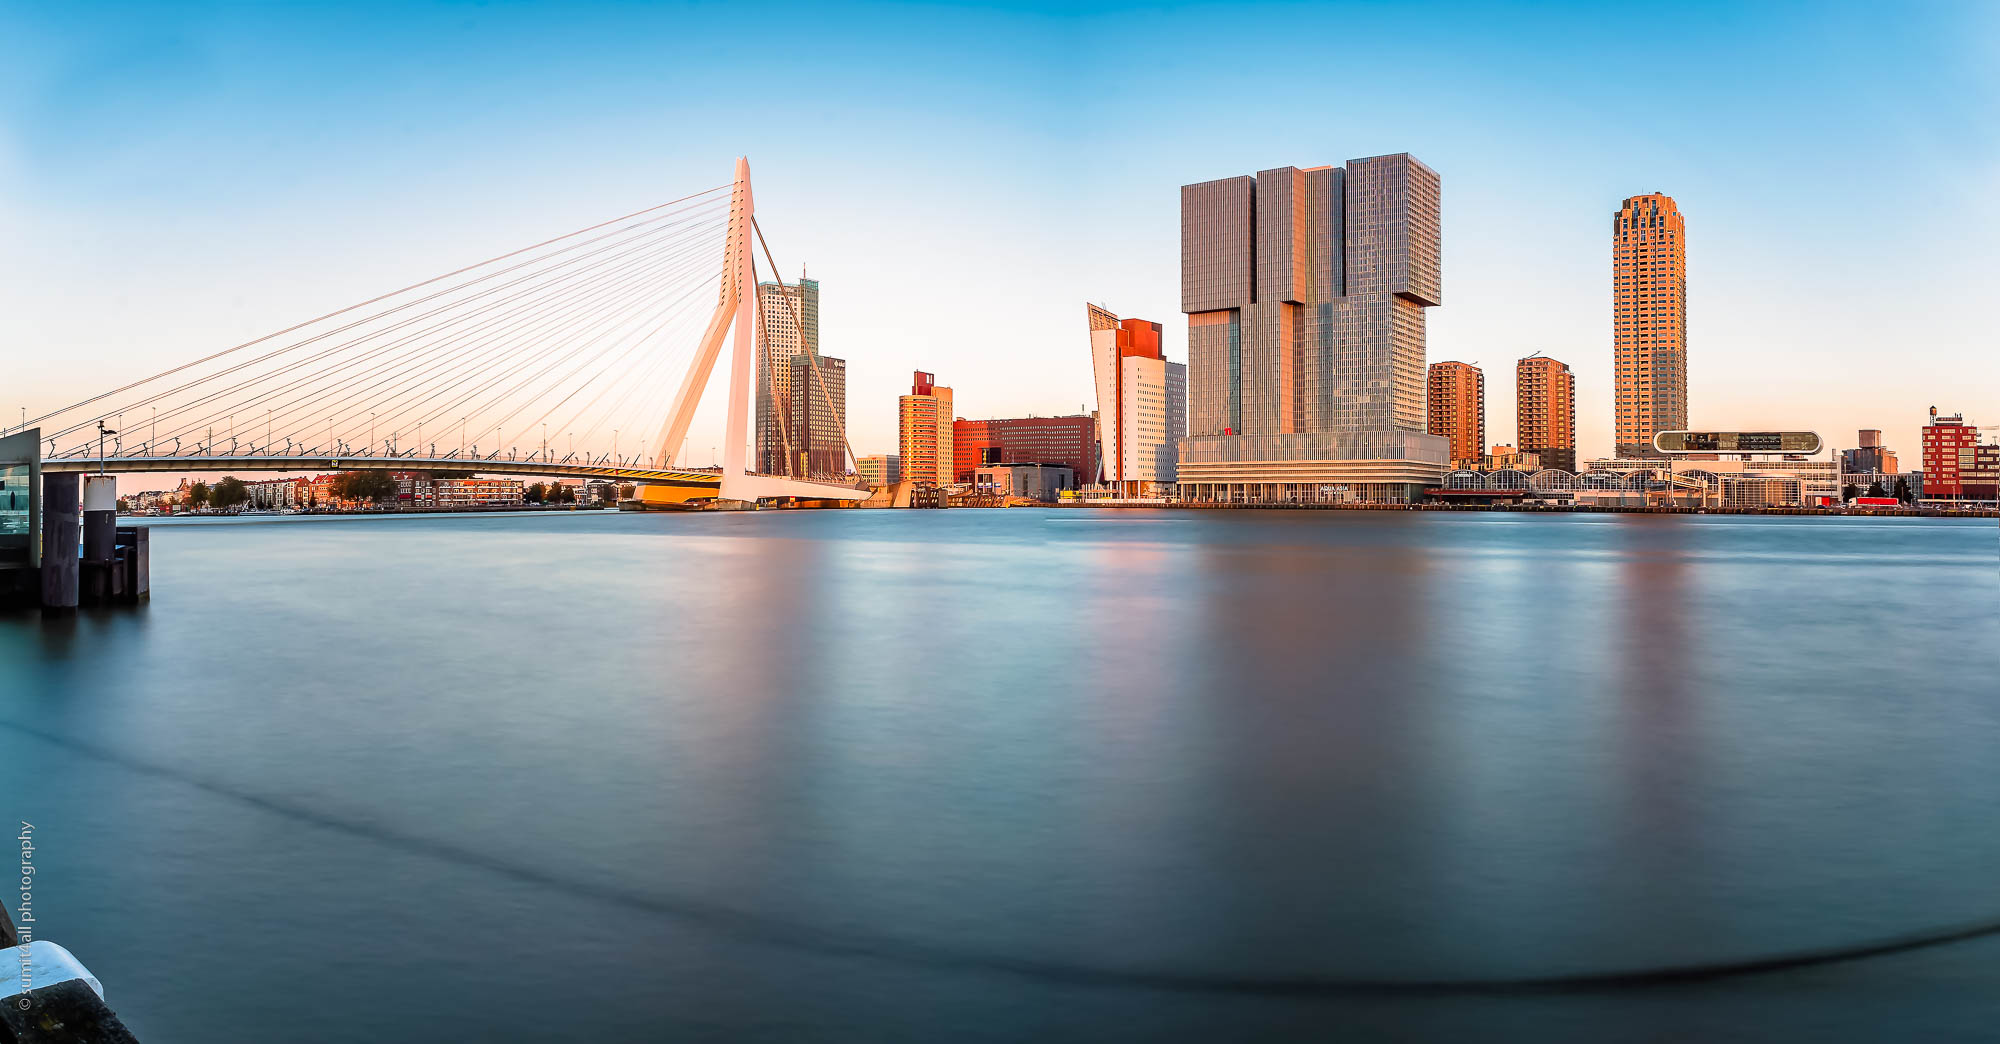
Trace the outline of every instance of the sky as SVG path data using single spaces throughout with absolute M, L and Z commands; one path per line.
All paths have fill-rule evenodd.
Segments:
M 822 281 L 822 351 L 848 360 L 849 437 L 858 453 L 895 452 L 896 402 L 916 369 L 934 372 L 971 419 L 1094 409 L 1083 303 L 1164 323 L 1169 358 L 1185 361 L 1186 319 L 1178 310 L 1178 186 L 1266 169 L 1409 151 L 1443 178 L 1443 305 L 1429 310 L 1429 359 L 1474 361 L 1488 372 L 1487 442 L 1514 441 L 1513 360 L 1542 351 L 1575 370 L 1581 458 L 1611 450 L 1610 218 L 1624 197 L 1657 190 L 1675 197 L 1688 225 L 1690 425 L 1707 429 L 1817 429 L 1834 448 L 1875 427 L 1913 468 L 1928 407 L 2000 425 L 2000 344 L 1992 320 L 2000 243 L 2000 4 L 838 4 L 31 4 L 0 0 L 0 402 L 8 421 L 476 260 L 729 180 L 736 156 L 750 157 L 759 215 L 781 267 Z M 689 441 L 720 439 L 719 376 Z

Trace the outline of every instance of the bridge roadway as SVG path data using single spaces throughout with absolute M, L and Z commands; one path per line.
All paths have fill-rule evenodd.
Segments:
M 340 471 L 363 470 L 408 471 L 461 471 L 479 474 L 555 478 L 599 478 L 623 482 L 720 488 L 720 470 L 657 469 L 624 464 L 551 461 L 531 459 L 357 455 L 349 456 L 311 455 L 247 455 L 107 456 L 100 461 L 103 472 L 123 474 L 151 472 L 198 473 L 226 473 L 248 471 Z M 96 473 L 101 469 L 98 456 L 43 458 L 43 473 Z

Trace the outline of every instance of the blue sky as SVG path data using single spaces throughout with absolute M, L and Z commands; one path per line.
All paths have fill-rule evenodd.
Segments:
M 473 260 L 727 180 L 736 154 L 752 158 L 760 215 L 782 264 L 822 279 L 824 350 L 850 360 L 849 427 L 858 452 L 894 451 L 895 400 L 913 368 L 937 372 L 967 417 L 1065 412 L 1092 405 L 1082 302 L 1166 323 L 1170 357 L 1184 358 L 1185 320 L 1178 312 L 1177 186 L 1257 170 L 1409 150 L 1444 177 L 1445 304 L 1431 311 L 1430 358 L 1477 361 L 1489 371 L 1489 442 L 1513 439 L 1512 360 L 1539 349 L 1577 371 L 1583 454 L 1609 450 L 1609 217 L 1624 196 L 1658 189 L 1676 197 L 1689 225 L 1691 417 L 1697 427 L 1811 427 L 1848 446 L 1857 427 L 1881 427 L 1909 461 L 1928 405 L 2000 424 L 2000 352 L 1990 316 L 2000 252 L 2000 4 L 1428 5 L 676 5 L 566 4 L 0 5 L 0 403 L 8 414 L 165 366 Z M 709 402 L 692 441 L 720 431 L 720 404 Z

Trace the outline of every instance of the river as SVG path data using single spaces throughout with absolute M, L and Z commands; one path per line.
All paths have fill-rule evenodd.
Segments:
M 1961 1039 L 2000 1024 L 2000 940 L 1992 936 L 1862 960 L 1689 983 L 1478 984 L 1698 965 L 1845 946 L 2000 917 L 2000 538 L 1992 521 L 1477 513 L 948 510 L 164 520 L 154 529 L 151 604 L 48 623 L 31 614 L 0 615 L 0 761 L 10 812 L 37 828 L 36 928 L 79 955 L 142 1041 L 1214 1039 L 1285 1035 L 1356 1039 Z

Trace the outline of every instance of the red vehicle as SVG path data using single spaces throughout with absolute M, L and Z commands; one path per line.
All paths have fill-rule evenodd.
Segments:
M 1863 507 L 1898 507 L 1900 503 L 1895 497 L 1880 497 L 1858 496 L 1852 501 L 1853 505 Z

